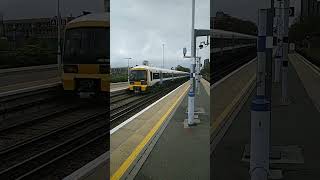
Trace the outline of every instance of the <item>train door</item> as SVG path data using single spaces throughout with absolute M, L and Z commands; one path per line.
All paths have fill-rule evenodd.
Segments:
M 148 86 L 152 86 L 153 76 L 153 75 L 152 71 L 148 70 L 149 72 L 148 85 Z
M 163 73 L 164 72 L 160 71 L 160 84 L 163 84 Z

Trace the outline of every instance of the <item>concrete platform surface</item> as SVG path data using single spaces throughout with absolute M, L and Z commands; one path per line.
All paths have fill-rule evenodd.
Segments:
M 111 158 L 110 163 L 110 169 L 111 179 L 120 179 L 121 177 L 125 177 L 137 160 L 137 159 L 144 150 L 144 149 L 150 142 L 158 130 L 171 113 L 176 107 L 185 95 L 189 87 L 189 83 L 186 82 L 155 105 L 150 108 L 116 131 L 111 134 L 111 139 L 110 154 Z
M 272 100 L 271 141 L 271 145 L 280 149 L 284 149 L 279 153 L 280 160 L 271 162 L 271 168 L 281 170 L 284 180 L 299 180 L 304 179 L 308 180 L 319 179 L 320 175 L 320 168 L 319 164 L 320 158 L 320 143 L 316 140 L 320 138 L 320 114 L 312 100 L 306 91 L 307 87 L 303 86 L 306 82 L 311 83 L 313 76 L 303 73 L 311 72 L 311 69 L 307 70 L 300 64 L 298 68 L 294 68 L 293 64 L 301 63 L 301 59 L 293 59 L 294 57 L 290 55 L 289 72 L 289 88 L 288 92 L 291 103 L 287 106 L 280 105 L 281 90 L 278 84 L 273 85 Z M 250 106 L 252 98 L 255 94 L 257 90 L 254 90 L 249 99 L 245 104 L 235 119 L 222 140 L 217 146 L 211 157 L 211 177 L 215 180 L 245 180 L 249 179 L 249 163 L 242 160 L 246 145 L 250 143 Z M 293 146 L 300 151 L 293 152 L 298 156 L 290 157 L 294 159 L 282 159 L 283 155 L 291 150 Z M 320 91 L 320 84 L 313 84 L 314 87 Z M 271 155 L 275 156 L 276 154 Z
M 248 97 L 252 90 L 255 85 L 256 75 L 256 59 L 252 60 L 227 76 L 211 86 L 210 93 L 211 108 L 210 115 L 211 113 L 210 130 L 210 148 L 212 152 L 216 145 L 221 139 L 232 122 L 234 117 Z
M 209 117 L 210 105 L 209 96 L 206 92 L 205 87 L 209 84 L 201 83 L 199 96 L 196 96 L 196 111 L 200 112 L 199 114 L 200 123 L 190 128 L 184 128 L 184 121 L 187 117 L 187 112 L 186 114 L 188 100 L 188 96 L 185 96 L 182 102 L 170 119 L 167 126 L 152 149 L 149 155 L 146 153 L 147 158 L 135 178 L 137 180 L 145 179 L 160 180 L 167 179 L 165 180 L 192 179 L 210 179 L 209 174 L 210 167 L 209 130 L 210 119 Z
M 117 83 L 111 83 L 110 90 L 111 92 L 118 91 L 120 90 L 127 89 L 129 85 L 128 86 L 128 82 L 121 82 Z

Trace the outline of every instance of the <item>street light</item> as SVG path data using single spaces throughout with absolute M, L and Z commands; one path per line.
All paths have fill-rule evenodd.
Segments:
M 163 59 L 162 68 L 164 68 L 164 44 L 162 44 L 163 48 Z
M 57 0 L 57 23 L 58 39 L 58 44 L 57 55 L 58 71 L 58 76 L 62 75 L 61 74 L 61 46 L 60 48 L 61 40 L 61 32 L 60 32 L 61 30 L 60 25 L 61 21 L 60 10 L 60 0 Z
M 129 60 L 133 58 L 123 58 L 128 60 L 128 70 L 127 75 L 128 79 L 128 83 L 130 83 L 129 80 Z

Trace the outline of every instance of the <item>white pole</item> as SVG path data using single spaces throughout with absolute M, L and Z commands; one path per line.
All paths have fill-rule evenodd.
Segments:
M 264 66 L 266 59 L 266 48 L 268 44 L 267 39 L 267 23 L 268 13 L 267 9 L 259 9 L 258 28 L 258 45 L 257 49 L 258 53 L 258 59 L 257 90 L 257 95 L 255 100 L 253 100 L 251 107 L 251 134 L 250 157 L 250 172 L 251 180 L 268 180 L 269 164 L 269 149 L 270 119 L 271 115 L 270 108 L 270 102 L 266 101 L 265 90 L 265 80 L 265 70 Z M 274 24 L 268 24 L 273 25 Z
M 130 69 L 129 71 L 130 67 L 129 64 L 129 60 L 133 58 L 124 58 L 128 60 L 128 64 L 127 73 L 128 83 L 130 83 L 129 79 L 130 75 L 129 77 Z
M 284 7 L 283 20 L 284 24 L 283 25 L 283 51 L 282 70 L 282 103 L 283 105 L 287 105 L 288 103 L 288 92 L 287 94 L 288 86 L 288 37 L 289 19 L 289 11 L 290 1 L 288 0 L 284 0 Z
M 163 58 L 162 67 L 164 70 L 164 44 L 162 44 L 163 48 Z
M 195 45 L 194 21 L 195 15 L 195 0 L 192 0 L 192 14 L 191 33 L 191 58 L 192 62 L 190 68 L 190 84 L 191 86 L 190 91 L 188 95 L 188 125 L 190 126 L 194 125 L 194 98 L 195 94 L 194 89 L 195 81 L 194 77 L 195 63 L 196 59 L 195 58 L 195 50 L 196 52 Z
M 257 50 L 258 48 L 257 56 L 258 62 L 257 60 L 258 65 L 257 74 L 257 96 L 265 96 L 265 79 L 266 71 L 265 73 L 266 55 L 265 51 L 266 47 L 266 28 L 267 10 L 263 9 L 260 9 L 259 11 L 258 24 L 258 45 Z
M 128 66 L 127 73 L 128 85 L 130 83 L 129 76 L 129 58 L 127 59 L 128 61 Z
M 282 54 L 282 27 L 283 23 L 282 18 L 282 1 L 279 1 L 279 11 L 277 17 L 277 50 L 275 60 L 275 77 L 274 81 L 275 83 L 279 83 L 280 81 L 281 66 Z M 278 41 L 281 40 L 280 42 Z
M 60 10 L 60 0 L 57 0 L 57 20 L 58 36 L 57 34 L 58 38 L 58 44 L 57 55 L 58 71 L 58 77 L 61 76 L 61 46 L 60 48 L 61 40 L 61 29 L 60 25 L 61 21 Z

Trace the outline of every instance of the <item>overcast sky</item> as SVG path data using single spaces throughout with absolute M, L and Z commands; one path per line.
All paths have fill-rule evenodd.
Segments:
M 57 9 L 57 0 L 0 0 L 0 13 L 4 13 L 4 19 L 18 19 L 44 17 L 52 17 L 56 15 Z M 61 14 L 63 16 L 72 14 L 74 16 L 81 15 L 82 11 L 101 12 L 103 11 L 103 0 L 60 0 Z
M 189 68 L 191 60 L 183 59 L 183 47 L 187 47 L 189 55 L 190 51 L 191 35 L 191 0 L 111 0 L 111 67 L 127 67 L 127 60 L 123 59 L 130 57 L 134 59 L 130 61 L 130 66 L 141 64 L 143 60 L 148 60 L 154 67 L 162 67 L 162 44 L 165 44 L 165 68 L 175 67 L 179 64 Z M 196 0 L 196 19 L 195 28 L 210 29 L 210 11 L 209 0 Z M 199 51 L 202 59 L 209 58 L 209 47 Z
M 222 11 L 232 16 L 242 18 L 240 19 L 250 20 L 254 22 L 258 21 L 257 20 L 258 14 L 258 9 L 261 8 L 266 8 L 271 2 L 271 0 L 211 0 L 211 6 L 213 10 L 210 14 L 214 16 L 217 11 Z M 296 15 L 299 15 L 301 10 L 300 11 L 300 6 L 301 0 L 290 0 L 290 4 L 296 8 Z M 277 2 L 277 0 L 273 1 Z

